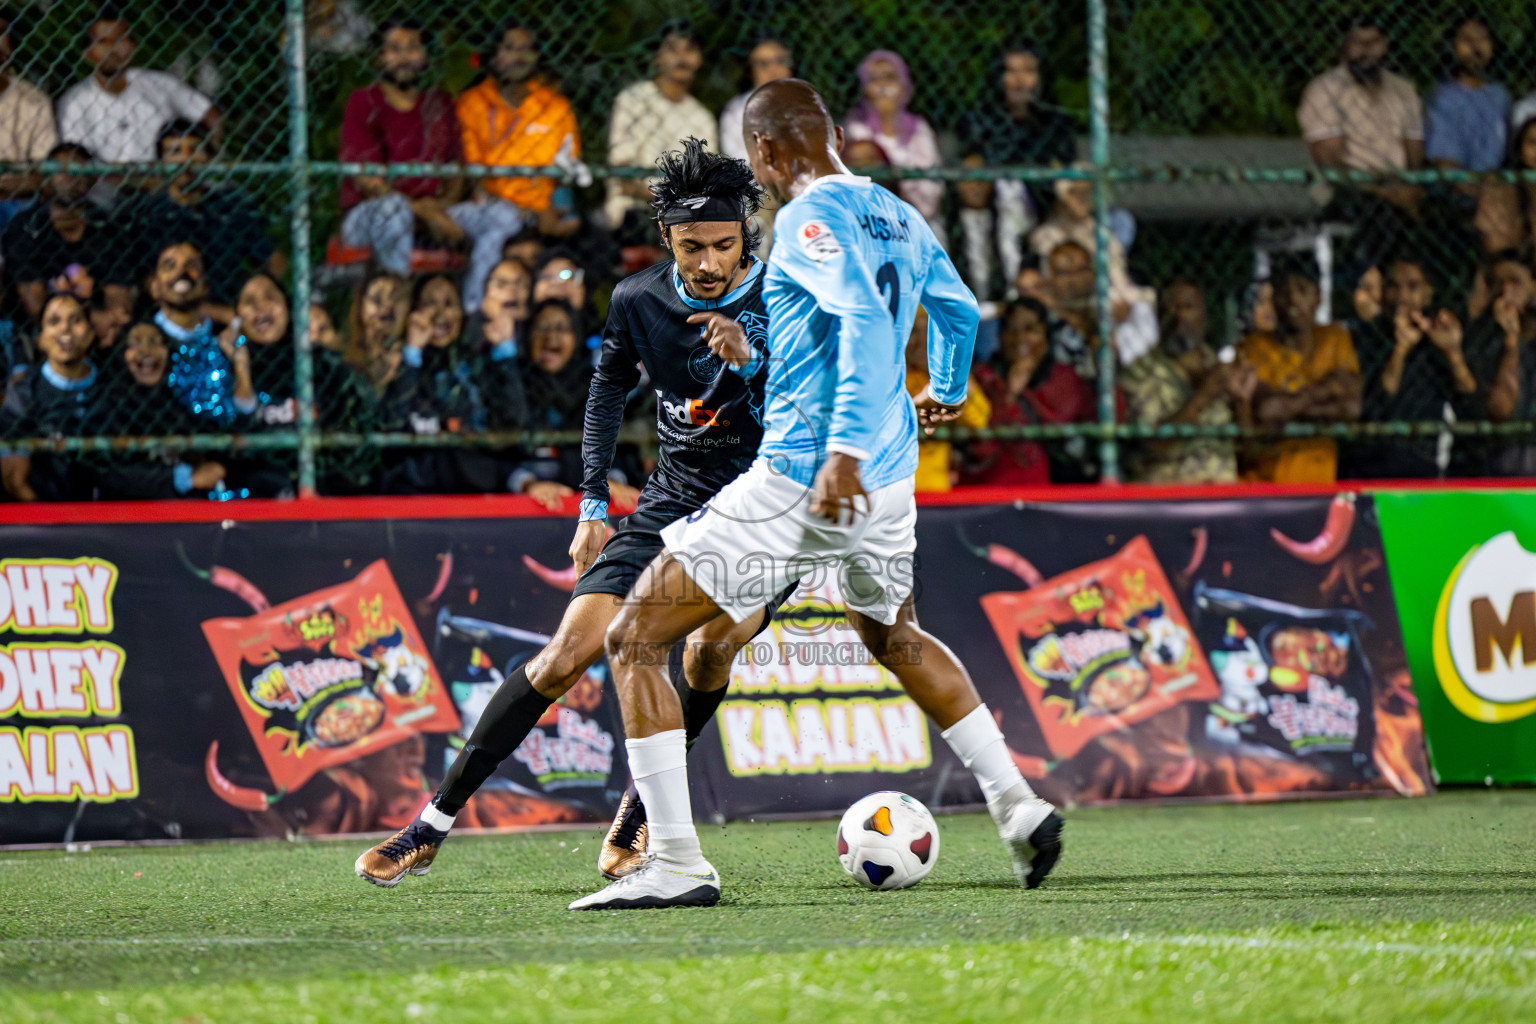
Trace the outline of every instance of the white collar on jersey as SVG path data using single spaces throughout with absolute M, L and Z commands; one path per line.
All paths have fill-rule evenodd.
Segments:
M 712 310 L 729 306 L 744 297 L 762 271 L 763 263 L 753 255 L 747 275 L 737 287 L 720 298 L 713 300 L 703 300 L 695 298 L 687 293 L 675 263 L 672 276 L 675 289 L 680 299 L 691 308 L 702 310 Z
M 799 196 L 803 196 L 813 189 L 825 183 L 838 182 L 849 184 L 867 185 L 872 183 L 872 179 L 867 176 L 857 175 L 850 173 L 835 173 L 814 178 L 801 192 Z

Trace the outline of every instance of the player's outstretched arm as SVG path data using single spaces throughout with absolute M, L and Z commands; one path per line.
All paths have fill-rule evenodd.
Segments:
M 928 315 L 928 356 L 929 384 L 925 393 L 931 396 L 930 416 L 937 415 L 940 409 L 953 410 L 953 415 L 946 415 L 941 419 L 954 419 L 965 400 L 967 385 L 979 320 L 979 308 L 975 298 L 950 258 L 925 222 L 918 222 L 927 257 L 927 272 L 921 285 L 921 302 Z M 923 406 L 919 405 L 920 419 L 923 413 Z
M 625 304 L 616 293 L 610 307 L 597 368 L 592 378 L 584 417 L 582 447 L 583 473 L 581 520 L 605 520 L 610 495 L 609 478 L 627 396 L 639 381 L 638 358 L 630 338 Z

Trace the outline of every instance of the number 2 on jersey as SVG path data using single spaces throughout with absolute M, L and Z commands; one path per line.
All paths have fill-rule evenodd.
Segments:
M 883 294 L 889 286 L 888 308 L 893 321 L 897 319 L 900 297 L 900 280 L 895 265 L 889 261 L 880 266 L 876 275 L 876 283 Z

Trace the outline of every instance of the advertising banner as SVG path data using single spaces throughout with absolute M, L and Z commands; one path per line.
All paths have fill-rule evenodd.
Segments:
M 1383 532 L 1391 558 L 1391 575 L 1424 716 L 1433 767 L 1440 781 L 1456 783 L 1536 783 L 1536 553 L 1536 493 L 1511 491 L 1470 492 L 1385 493 L 1378 496 Z
M 569 519 L 533 517 L 6 526 L 0 572 L 0 843 L 299 835 L 388 830 L 419 812 L 501 682 L 555 633 L 572 586 Z M 1352 792 L 1424 793 L 1429 788 L 1422 736 L 1370 498 L 924 507 L 918 519 L 918 609 L 923 625 L 956 652 L 1000 723 L 1019 766 L 1044 794 L 1062 803 L 1143 798 L 1241 800 Z M 874 663 L 847 622 L 835 574 L 808 579 L 734 664 L 728 696 L 689 757 L 700 818 L 836 813 L 872 789 L 902 789 L 937 807 L 979 803 L 977 786 L 889 669 Z M 620 715 L 607 666 L 600 660 L 544 718 L 459 817 L 468 828 L 605 821 L 628 782 Z M 924 656 L 916 643 L 897 652 L 896 671 Z
M 1388 582 L 1374 506 L 1368 497 L 921 507 L 918 530 L 918 612 L 923 626 L 954 650 L 1002 727 L 1018 765 L 1038 790 L 1060 804 L 1134 799 L 1255 800 L 1335 793 L 1425 793 L 1431 789 L 1422 729 Z M 719 819 L 840 808 L 875 788 L 903 789 L 934 806 L 980 801 L 974 782 L 931 727 L 924 748 L 904 725 L 915 713 L 887 669 L 856 663 L 831 590 L 822 604 L 787 606 L 773 625 L 779 649 L 757 644 L 757 662 L 735 665 L 730 698 L 690 755 L 696 807 Z M 816 644 L 789 635 L 820 617 L 827 625 Z

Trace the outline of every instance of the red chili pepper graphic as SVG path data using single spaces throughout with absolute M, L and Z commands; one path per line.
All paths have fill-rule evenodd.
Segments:
M 971 543 L 962 531 L 958 531 L 961 542 L 976 556 L 985 558 L 990 562 L 1016 575 L 1032 588 L 1043 582 L 1044 576 L 1032 563 L 1009 547 L 995 543 L 989 543 L 984 546 Z
M 1037 586 L 1045 579 L 1038 569 L 1025 558 L 1006 546 L 994 543 L 988 543 L 986 556 L 988 561 L 1013 573 L 1031 587 Z
M 573 591 L 577 577 L 576 568 L 574 564 L 563 570 L 557 570 L 547 567 L 531 557 L 525 554 L 522 559 L 525 566 L 540 579 L 550 585 L 568 592 Z
M 217 766 L 218 741 L 214 740 L 211 744 L 205 759 L 205 776 L 210 787 L 217 796 L 234 807 L 251 812 L 263 812 L 284 796 L 282 792 L 270 795 L 253 788 L 235 785 L 224 777 Z
M 1277 545 L 1300 560 L 1315 565 L 1322 565 L 1336 558 L 1348 543 L 1356 517 L 1356 496 L 1352 493 L 1345 493 L 1337 496 L 1330 506 L 1325 524 L 1321 532 L 1312 540 L 1303 542 L 1292 539 L 1273 527 L 1270 532 Z
M 434 588 L 422 601 L 429 604 L 438 600 L 444 592 L 452 574 L 453 562 L 452 554 L 450 552 L 442 554 L 440 570 Z
M 245 601 L 258 613 L 270 609 L 270 603 L 260 589 L 236 571 L 216 564 L 206 571 L 192 564 L 178 540 L 177 545 L 178 555 L 186 568 L 201 579 L 229 592 Z
M 1192 532 L 1194 537 L 1194 548 L 1189 562 L 1182 572 L 1185 577 L 1191 577 L 1199 569 L 1207 552 L 1208 542 L 1208 531 L 1204 526 L 1195 528 Z
M 270 609 L 270 602 L 258 588 L 244 577 L 233 570 L 222 566 L 214 565 L 209 572 L 209 581 L 214 585 L 231 593 L 245 601 L 258 613 Z

